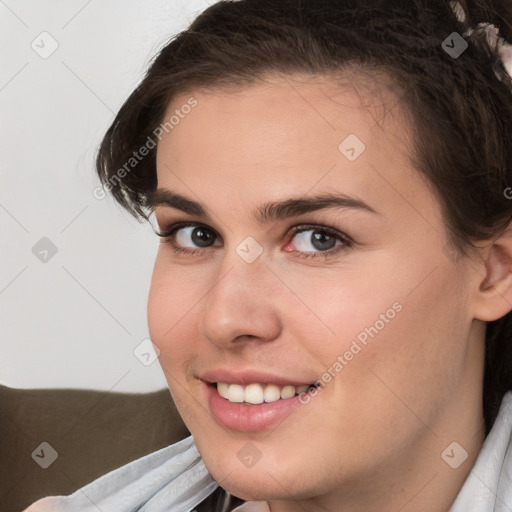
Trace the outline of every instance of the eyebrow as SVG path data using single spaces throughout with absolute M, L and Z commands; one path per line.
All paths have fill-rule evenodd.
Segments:
M 325 209 L 337 208 L 361 210 L 380 215 L 376 210 L 360 199 L 341 193 L 325 193 L 314 196 L 289 198 L 281 201 L 267 202 L 252 212 L 252 217 L 259 223 L 263 224 L 273 221 Z M 210 218 L 208 207 L 198 202 L 194 201 L 166 188 L 158 188 L 147 198 L 146 205 L 152 213 L 156 207 L 161 206 L 171 207 L 188 214 L 204 218 Z

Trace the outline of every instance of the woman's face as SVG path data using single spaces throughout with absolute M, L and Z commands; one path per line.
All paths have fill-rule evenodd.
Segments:
M 403 484 L 418 463 L 437 472 L 453 471 L 440 455 L 451 442 L 466 443 L 466 432 L 459 426 L 480 403 L 482 347 L 482 326 L 473 320 L 470 291 L 478 278 L 464 258 L 455 265 L 447 246 L 439 203 L 418 172 L 411 167 L 409 129 L 395 96 L 384 90 L 365 108 L 355 90 L 325 80 L 316 82 L 288 77 L 234 91 L 199 91 L 174 98 L 165 119 L 177 111 L 179 119 L 163 137 L 157 148 L 158 188 L 169 193 L 155 196 L 155 216 L 162 233 L 175 223 L 189 223 L 159 247 L 149 296 L 148 317 L 151 338 L 160 351 L 159 359 L 175 402 L 210 472 L 224 488 L 245 499 L 283 500 L 317 498 L 341 491 L 347 498 L 370 488 L 375 495 L 386 478 Z M 316 382 L 316 389 L 304 394 L 303 387 Z M 188 201 L 172 199 L 170 190 Z

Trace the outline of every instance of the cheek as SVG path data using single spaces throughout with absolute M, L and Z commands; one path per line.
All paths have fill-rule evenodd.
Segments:
M 193 333 L 187 330 L 187 326 L 194 311 L 200 300 L 201 294 L 197 287 L 188 283 L 184 272 L 180 273 L 168 268 L 164 268 L 157 257 L 153 274 L 148 298 L 147 313 L 148 328 L 152 342 L 160 349 L 159 361 L 164 371 L 172 371 L 179 375 L 180 368 L 184 368 L 189 361 L 197 357 L 193 341 Z
M 356 394 L 362 393 L 360 371 L 364 371 L 373 384 L 365 383 L 381 396 L 392 393 L 377 377 L 381 377 L 396 392 L 425 399 L 425 393 L 430 392 L 440 395 L 447 392 L 444 386 L 453 386 L 464 369 L 465 348 L 471 325 L 465 297 L 467 285 L 464 270 L 456 272 L 442 253 L 429 258 L 419 255 L 409 258 L 402 256 L 403 264 L 397 264 L 400 254 L 379 255 L 364 269 L 347 267 L 337 277 L 334 273 L 324 280 L 316 276 L 304 277 L 297 281 L 294 290 L 329 329 L 328 336 L 323 337 L 321 347 L 309 344 L 309 350 L 322 354 L 322 361 L 326 369 L 332 368 L 331 373 L 344 374 L 343 380 L 354 389 Z M 314 332 L 306 321 L 315 320 L 314 326 L 323 326 L 311 315 L 300 324 L 304 340 L 315 339 Z
M 300 274 L 292 269 L 286 269 L 281 273 L 284 282 L 293 284 L 293 294 L 283 294 L 289 297 L 280 312 L 285 323 L 302 346 L 309 353 L 315 353 L 326 368 L 352 347 L 352 353 L 347 355 L 350 359 L 359 350 L 352 342 L 357 342 L 363 348 L 370 345 L 371 340 L 382 336 L 402 313 L 403 292 L 394 280 L 387 269 L 377 273 L 374 264 L 362 269 L 354 258 L 343 267 L 330 269 L 308 269 Z
M 191 330 L 192 326 L 190 316 L 194 312 L 190 308 L 197 300 L 184 282 L 167 270 L 163 273 L 156 263 L 148 298 L 148 304 L 147 313 L 150 338 L 160 351 L 158 360 L 172 396 L 180 415 L 187 427 L 193 422 L 194 414 L 191 406 L 189 393 L 185 391 L 187 387 L 187 370 L 198 356 L 198 351 L 194 344 L 194 336 Z
M 421 282 L 421 278 L 404 280 L 410 284 L 395 288 L 383 286 L 379 290 L 385 300 L 379 300 L 380 307 L 375 309 L 370 300 L 366 302 L 372 314 L 367 316 L 361 309 L 357 313 L 366 320 L 363 326 L 352 324 L 350 334 L 345 338 L 355 340 L 362 349 L 342 372 L 343 390 L 355 405 L 354 426 L 363 431 L 387 424 L 388 428 L 404 431 L 415 428 L 415 417 L 410 410 L 428 424 L 433 424 L 440 409 L 445 408 L 452 398 L 467 364 L 465 358 L 470 326 L 462 288 L 455 294 L 453 290 L 458 278 L 447 268 L 440 265 L 430 277 Z M 399 302 L 402 308 L 387 322 L 377 322 L 381 313 L 390 317 L 386 310 L 394 301 Z M 428 275 L 429 267 L 418 267 L 415 275 Z M 411 423 L 408 428 L 403 420 L 405 414 L 410 416 Z M 359 342 L 361 333 L 367 344 Z M 417 288 L 413 283 L 421 283 Z

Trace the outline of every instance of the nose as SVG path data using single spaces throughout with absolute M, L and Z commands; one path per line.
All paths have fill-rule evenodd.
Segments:
M 261 259 L 248 264 L 234 250 L 232 254 L 226 257 L 216 273 L 214 283 L 202 302 L 202 323 L 203 335 L 214 345 L 224 348 L 236 348 L 250 341 L 255 342 L 262 342 L 271 341 L 279 336 L 281 324 L 276 306 L 278 297 L 281 293 L 282 285 Z

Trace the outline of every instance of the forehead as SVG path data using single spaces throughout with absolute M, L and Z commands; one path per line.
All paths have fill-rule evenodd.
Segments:
M 384 80 L 370 82 L 367 78 L 356 82 L 353 78 L 337 79 L 325 76 L 281 75 L 267 77 L 253 85 L 243 87 L 235 85 L 221 88 L 200 88 L 174 96 L 164 116 L 163 123 L 170 120 L 157 149 L 157 170 L 162 170 L 161 161 L 181 160 L 186 157 L 193 159 L 195 155 L 189 151 L 192 145 L 200 145 L 205 149 L 214 149 L 218 158 L 223 150 L 231 155 L 231 162 L 236 157 L 237 149 L 243 149 L 247 158 L 254 164 L 265 159 L 262 149 L 272 150 L 272 159 L 292 150 L 298 159 L 326 150 L 329 145 L 337 151 L 341 142 L 353 134 L 366 145 L 381 146 L 391 142 L 398 150 L 407 152 L 410 147 L 409 135 L 411 130 L 406 129 L 400 100 Z M 195 106 L 190 108 L 191 101 Z
M 424 193 L 425 183 L 411 165 L 411 129 L 403 113 L 400 98 L 383 83 L 356 83 L 347 79 L 342 82 L 326 77 L 287 76 L 268 78 L 252 86 L 193 90 L 176 96 L 167 109 L 164 121 L 174 117 L 172 129 L 164 133 L 157 147 L 157 165 L 158 187 L 166 187 L 190 195 L 190 190 L 201 191 L 205 202 L 233 201 L 233 191 L 244 193 L 241 201 L 278 199 L 285 195 L 306 194 L 311 191 L 334 189 L 355 195 L 365 192 L 370 199 L 406 197 L 405 203 L 416 201 L 416 196 Z

